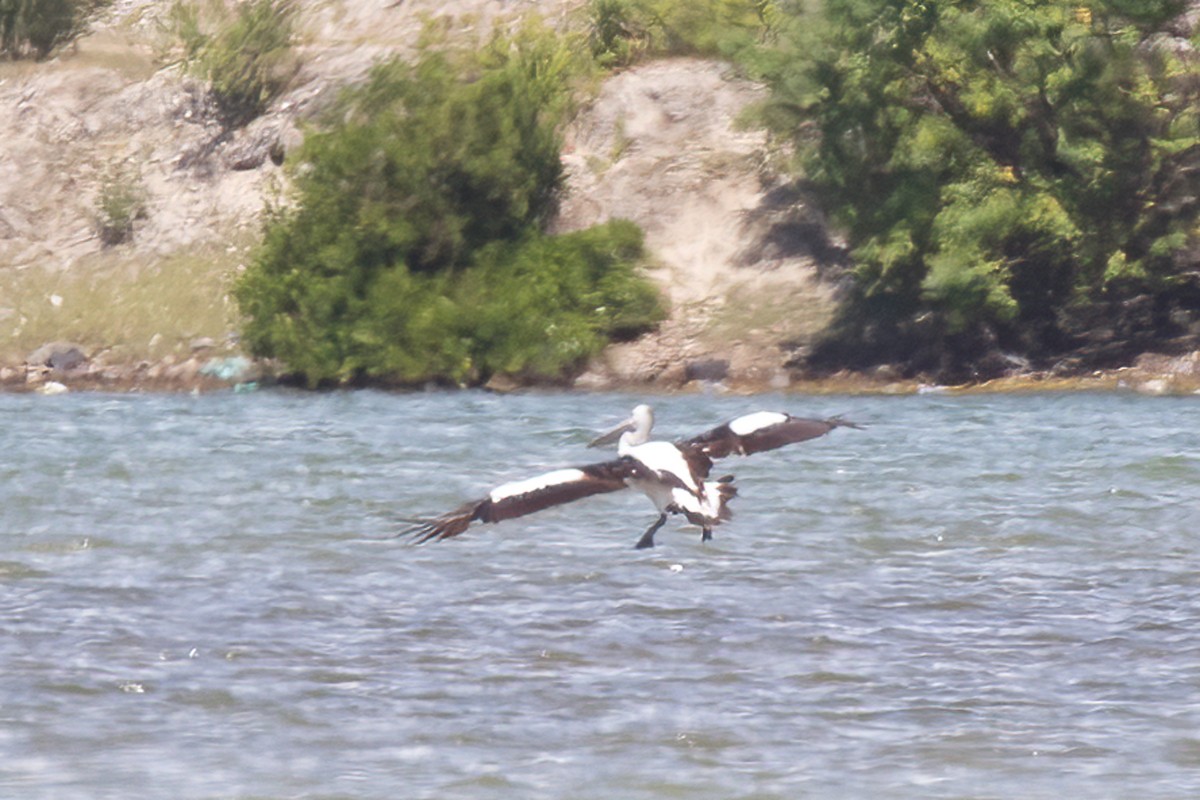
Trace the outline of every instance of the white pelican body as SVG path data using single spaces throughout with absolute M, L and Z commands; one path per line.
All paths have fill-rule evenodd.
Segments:
M 726 503 L 737 493 L 731 479 L 709 482 L 704 480 L 711 468 L 711 459 L 683 449 L 677 444 L 661 441 L 648 441 L 654 420 L 651 407 L 643 404 L 636 407 L 630 419 L 593 441 L 589 446 L 600 446 L 619 434 L 618 454 L 623 457 L 632 459 L 646 468 L 648 474 L 628 476 L 624 483 L 646 495 L 659 511 L 660 516 L 637 543 L 639 549 L 653 546 L 653 536 L 671 513 L 680 513 L 702 528 L 702 542 L 711 539 L 711 529 L 722 520 L 732 517 Z
M 825 420 L 804 419 L 778 412 L 758 412 L 746 415 L 690 439 L 673 442 L 649 441 L 654 419 L 649 405 L 638 405 L 630 419 L 593 441 L 589 446 L 601 446 L 619 438 L 618 459 L 574 468 L 558 469 L 527 479 L 499 485 L 481 500 L 469 502 L 454 511 L 417 524 L 405 531 L 423 541 L 455 537 L 467 529 L 472 521 L 497 522 L 593 495 L 631 487 L 647 495 L 660 514 L 638 541 L 637 548 L 654 547 L 654 535 L 671 514 L 680 514 L 702 529 L 702 542 L 711 539 L 713 527 L 732 516 L 727 504 L 736 494 L 732 475 L 713 480 L 708 478 L 714 459 L 734 453 L 745 455 L 820 436 L 837 427 L 860 427 L 836 417 Z

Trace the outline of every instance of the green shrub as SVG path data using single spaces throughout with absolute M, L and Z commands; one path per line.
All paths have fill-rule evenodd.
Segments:
M 241 0 L 231 9 L 225 0 L 177 0 L 170 13 L 172 27 L 183 48 L 183 59 L 189 69 L 209 83 L 214 103 L 227 127 L 239 127 L 262 113 L 270 102 L 286 88 L 298 65 L 291 46 L 294 33 L 295 7 L 293 0 Z
M 96 203 L 94 217 L 98 235 L 103 243 L 109 246 L 125 242 L 132 237 L 135 221 L 146 216 L 146 193 L 139 175 L 127 169 L 111 168 L 103 178 Z
M 100 4 L 99 0 L 0 0 L 0 55 L 16 58 L 29 56 L 40 59 L 46 57 L 55 46 L 74 37 L 79 31 L 83 18 L 91 9 Z
M 536 380 L 556 380 L 574 371 L 611 340 L 635 335 L 652 327 L 663 317 L 654 288 L 635 272 L 642 256 L 641 230 L 627 221 L 616 221 L 584 231 L 552 237 L 532 232 L 520 241 L 497 241 L 479 250 L 470 267 L 440 275 L 420 275 L 398 268 L 383 273 L 369 295 L 353 344 L 363 349 L 363 374 L 372 378 L 412 383 L 435 379 L 475 383 L 498 373 Z
M 294 162 L 295 204 L 269 222 L 262 248 L 234 290 L 246 319 L 244 340 L 255 354 L 277 358 L 312 385 L 366 379 L 412 383 L 426 380 L 477 381 L 499 372 L 549 379 L 570 370 L 608 339 L 651 325 L 658 314 L 656 296 L 633 271 L 640 254 L 640 233 L 626 222 L 553 239 L 540 233 L 562 179 L 560 127 L 570 108 L 570 82 L 581 71 L 575 60 L 576 44 L 537 28 L 526 28 L 512 38 L 499 36 L 479 51 L 425 48 L 415 63 L 394 62 L 377 67 L 367 85 L 349 92 L 331 115 L 325 131 L 310 133 Z
M 460 338 L 469 343 L 471 366 L 483 376 L 499 373 L 539 379 L 552 379 L 572 371 L 610 341 L 628 339 L 653 327 L 663 317 L 656 290 L 635 271 L 643 258 L 642 231 L 631 222 L 620 220 L 575 233 L 552 237 L 534 234 L 517 243 L 499 242 L 480 251 L 460 290 L 460 306 L 473 310 L 461 329 Z
M 610 68 L 624 66 L 636 61 L 649 47 L 649 33 L 642 26 L 631 0 L 591 0 L 588 6 L 588 37 L 591 53 L 599 65 Z
M 774 3 L 761 0 L 697 0 L 693 3 L 674 0 L 591 0 L 586 8 L 588 39 L 593 57 L 604 67 L 624 66 L 650 55 L 729 55 L 747 47 L 767 31 L 774 16 Z

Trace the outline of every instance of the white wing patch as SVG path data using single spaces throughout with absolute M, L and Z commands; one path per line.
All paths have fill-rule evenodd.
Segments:
M 788 418 L 785 413 L 761 411 L 742 416 L 728 423 L 729 428 L 736 436 L 746 436 L 763 429 L 786 422 Z
M 700 487 L 693 478 L 690 467 L 680 450 L 672 443 L 657 441 L 644 444 L 631 449 L 628 454 L 654 472 L 673 474 L 678 478 L 694 493 L 699 493 Z
M 503 500 L 528 494 L 554 486 L 590 480 L 587 474 L 578 469 L 568 468 L 549 472 L 527 479 L 504 484 L 493 489 L 489 494 L 490 500 L 494 503 L 499 503 Z

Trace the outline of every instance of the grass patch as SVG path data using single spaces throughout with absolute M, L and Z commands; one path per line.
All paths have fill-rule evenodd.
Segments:
M 723 304 L 714 311 L 700 337 L 704 342 L 716 347 L 737 341 L 780 340 L 809 341 L 822 332 L 831 321 L 835 307 L 833 302 L 813 293 L 810 288 L 773 285 L 763 286 L 735 286 L 729 292 Z
M 182 45 L 185 67 L 209 82 L 212 97 L 225 124 L 230 128 L 241 127 L 265 111 L 270 102 L 284 91 L 300 66 L 292 48 L 297 5 L 291 0 L 246 0 L 231 8 L 222 0 L 196 0 L 187 2 L 177 1 L 170 10 L 170 25 Z
M 140 174 L 134 169 L 125 168 L 118 164 L 110 164 L 103 177 L 94 212 L 94 222 L 100 240 L 107 246 L 113 246 L 129 240 L 133 235 L 135 222 L 146 217 L 147 211 L 146 191 Z
M 169 354 L 187 352 L 195 337 L 210 337 L 221 347 L 238 322 L 236 307 L 228 295 L 229 284 L 252 239 L 246 235 L 234 244 L 205 244 L 149 262 L 131 260 L 128 251 L 112 250 L 84 259 L 67 271 L 53 273 L 34 268 L 0 271 L 0 363 L 20 363 L 29 353 L 46 342 L 64 340 L 79 343 L 93 356 L 104 349 L 109 363 L 159 359 Z

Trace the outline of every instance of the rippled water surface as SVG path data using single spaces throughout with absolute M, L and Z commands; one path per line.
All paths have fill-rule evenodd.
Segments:
M 670 521 L 651 552 L 631 548 L 656 513 L 641 495 L 605 495 L 418 548 L 391 537 L 405 517 L 444 511 L 502 481 L 598 458 L 584 443 L 641 398 L 620 395 L 300 394 L 278 393 L 192 397 L 0 396 L 0 798 L 580 798 L 1025 797 L 1186 798 L 1200 795 L 1200 399 L 1091 395 L 1003 397 L 686 397 L 657 399 L 659 436 L 685 436 L 758 407 L 809 415 L 844 413 L 871 426 L 727 464 L 741 487 L 735 518 L 703 546 L 695 529 Z

